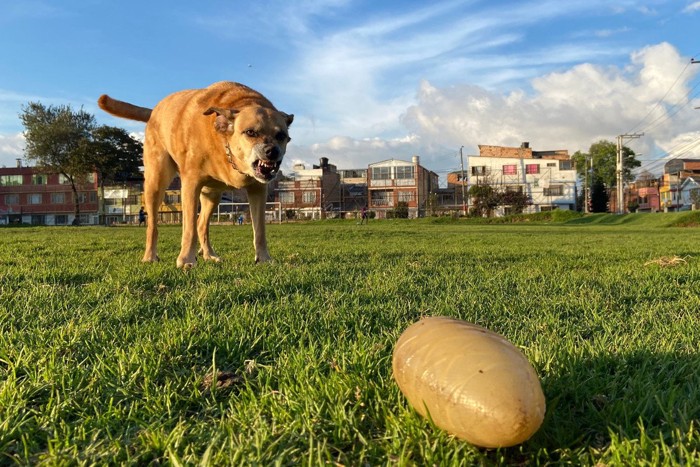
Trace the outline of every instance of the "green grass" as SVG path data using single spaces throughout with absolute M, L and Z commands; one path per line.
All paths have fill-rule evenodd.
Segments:
M 79 463 L 137 464 L 372 465 L 574 464 L 645 465 L 700 463 L 700 250 L 697 229 L 669 226 L 689 224 L 684 214 L 604 216 L 491 225 L 458 220 L 374 221 L 366 226 L 340 221 L 268 226 L 268 237 L 275 263 L 254 266 L 250 227 L 213 226 L 211 236 L 224 264 L 201 263 L 186 273 L 175 268 L 180 228 L 161 228 L 161 264 L 142 264 L 143 228 L 0 228 L 0 464 L 61 465 Z M 500 333 L 522 349 L 539 374 L 549 408 L 541 430 L 521 446 L 495 450 L 478 449 L 439 430 L 413 412 L 391 377 L 392 347 L 404 329 L 423 315 L 448 315 L 476 323 Z M 671 268 L 648 262 L 666 255 L 685 259 Z M 212 372 L 229 377 L 226 385 L 210 387 L 204 381 Z

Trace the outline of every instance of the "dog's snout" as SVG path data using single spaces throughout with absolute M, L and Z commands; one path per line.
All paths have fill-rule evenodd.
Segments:
M 281 152 L 278 146 L 273 144 L 270 144 L 265 146 L 264 151 L 266 157 L 270 160 L 275 160 L 279 159 Z

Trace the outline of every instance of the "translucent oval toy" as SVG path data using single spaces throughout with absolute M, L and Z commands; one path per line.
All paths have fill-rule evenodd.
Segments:
M 403 332 L 395 346 L 392 363 L 395 380 L 410 404 L 419 414 L 432 420 L 436 426 L 477 446 L 491 448 L 517 445 L 528 439 L 539 429 L 545 415 L 545 400 L 537 374 L 522 352 L 502 336 L 477 325 L 445 317 L 427 317 L 413 324 Z

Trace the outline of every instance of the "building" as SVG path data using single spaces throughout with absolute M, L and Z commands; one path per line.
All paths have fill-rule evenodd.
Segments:
M 638 180 L 631 185 L 628 205 L 637 205 L 636 212 L 658 212 L 661 208 L 661 202 L 659 190 L 659 184 L 657 180 Z
M 81 224 L 95 224 L 99 222 L 97 177 L 95 173 L 89 174 L 86 180 L 76 187 L 78 200 L 76 200 L 69 180 L 62 174 L 44 172 L 34 167 L 23 167 L 18 159 L 17 167 L 9 168 L 0 168 L 0 224 L 62 225 Z M 79 202 L 80 218 L 75 220 L 75 201 Z
M 344 169 L 338 170 L 341 186 L 341 211 L 345 213 L 358 213 L 363 207 L 368 206 L 367 189 L 367 168 L 362 169 Z
M 531 200 L 532 204 L 525 209 L 526 214 L 557 209 L 572 210 L 576 209 L 577 188 L 576 184 L 577 176 L 573 162 L 567 150 L 534 151 L 526 141 L 518 147 L 479 145 L 479 156 L 467 156 L 467 165 L 463 179 L 461 170 L 448 174 L 448 187 L 455 189 L 455 200 L 460 201 L 462 184 L 466 185 L 465 192 L 473 185 L 488 184 L 500 191 L 511 190 L 526 194 Z M 497 208 L 496 215 L 504 215 L 510 212 L 508 205 Z
M 679 210 L 695 210 L 700 208 L 698 201 L 700 200 L 700 175 L 692 175 L 685 178 L 682 183 L 679 190 L 680 198 L 680 206 Z
M 320 165 L 315 165 L 309 170 L 302 164 L 295 165 L 294 170 L 290 175 L 289 180 L 279 181 L 274 191 L 275 195 L 275 201 L 280 203 L 282 210 L 288 213 L 288 217 L 292 216 L 298 218 L 322 219 L 329 215 L 340 215 L 341 207 L 341 187 L 340 176 L 337 171 L 336 166 L 328 163 L 328 158 L 320 158 Z
M 389 212 L 397 208 L 403 202 L 408 208 L 408 215 L 412 218 L 425 216 L 429 205 L 430 196 L 438 189 L 438 175 L 421 166 L 419 156 L 413 156 L 411 162 L 393 159 L 380 162 L 369 165 L 367 184 L 369 203 L 369 209 L 375 212 L 378 218 L 385 218 Z
M 691 176 L 700 176 L 700 159 L 674 159 L 664 164 L 664 171 L 661 184 L 659 188 L 661 208 L 667 211 L 675 211 L 681 209 L 684 205 L 681 196 L 681 187 L 685 179 Z

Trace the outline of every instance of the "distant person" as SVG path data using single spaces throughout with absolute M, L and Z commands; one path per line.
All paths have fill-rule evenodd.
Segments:
M 360 224 L 368 223 L 368 213 L 367 208 L 368 207 L 364 206 L 361 211 L 361 220 Z
M 143 207 L 141 207 L 139 212 L 138 214 L 139 222 L 139 226 L 144 225 L 145 225 L 147 216 L 146 212 L 145 212 Z
M 243 214 L 240 214 L 238 218 L 238 225 L 243 225 L 244 219 L 244 218 Z

